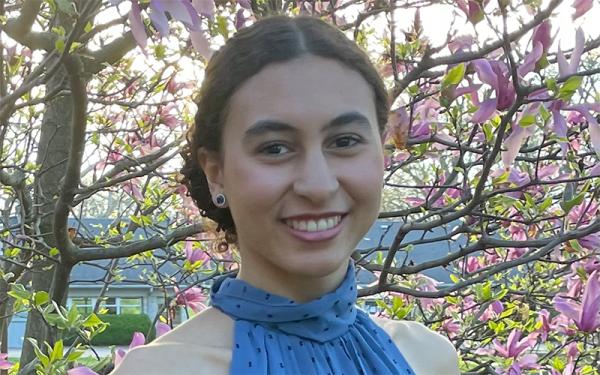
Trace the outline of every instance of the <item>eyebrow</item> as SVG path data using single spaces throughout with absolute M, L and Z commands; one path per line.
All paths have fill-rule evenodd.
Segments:
M 287 123 L 275 120 L 270 120 L 259 120 L 247 129 L 244 136 L 245 139 L 257 137 L 270 132 L 274 132 L 297 133 L 299 129 Z M 336 117 L 323 127 L 322 132 L 332 129 L 339 128 L 351 124 L 355 124 L 370 131 L 371 127 L 369 120 L 365 116 L 358 112 L 347 112 Z

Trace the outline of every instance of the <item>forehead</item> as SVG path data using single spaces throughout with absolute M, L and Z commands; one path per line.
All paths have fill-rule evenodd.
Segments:
M 371 87 L 359 73 L 334 60 L 308 55 L 287 62 L 271 64 L 252 77 L 236 90 L 230 100 L 226 122 L 226 132 L 238 130 L 242 131 L 258 120 L 277 120 L 298 126 L 310 123 L 319 123 L 324 124 L 343 112 L 357 112 L 363 115 L 376 127 L 376 117 L 374 93 Z

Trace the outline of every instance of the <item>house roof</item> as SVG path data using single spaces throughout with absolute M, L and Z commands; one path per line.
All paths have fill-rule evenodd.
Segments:
M 409 251 L 399 251 L 395 257 L 398 264 L 407 263 L 418 264 L 445 256 L 450 252 L 458 251 L 460 245 L 465 245 L 465 239 L 462 237 L 452 241 L 445 241 L 416 245 Z M 380 244 L 384 247 L 388 247 L 392 244 L 394 237 L 402 223 L 396 221 L 382 220 L 377 220 L 368 232 L 360 242 L 357 247 L 362 253 L 366 253 Z M 71 285 L 88 285 L 101 282 L 106 274 L 105 270 L 111 261 L 107 259 L 75 265 L 71 275 Z M 148 274 L 153 274 L 155 270 L 149 265 L 132 265 L 121 259 L 116 267 L 117 273 L 124 280 L 115 282 L 115 286 L 140 283 L 147 278 Z M 99 234 L 102 230 L 106 230 L 111 223 L 110 219 L 84 219 L 78 231 L 88 238 Z M 422 239 L 429 239 L 443 236 L 447 233 L 444 228 L 436 228 L 430 232 L 412 231 L 406 236 L 403 242 L 408 243 Z M 450 283 L 449 272 L 440 266 L 432 269 L 424 271 L 423 274 L 443 283 Z M 358 276 L 358 284 L 367 284 L 375 281 L 375 276 L 367 271 L 361 271 Z M 172 275 L 177 273 L 179 269 L 170 262 L 164 262 L 160 267 L 161 272 Z M 141 238 L 152 235 L 151 231 L 146 232 L 140 229 L 134 235 Z M 365 257 L 370 260 L 376 259 L 378 253 L 374 253 Z M 75 226 L 76 222 L 71 222 L 70 226 Z

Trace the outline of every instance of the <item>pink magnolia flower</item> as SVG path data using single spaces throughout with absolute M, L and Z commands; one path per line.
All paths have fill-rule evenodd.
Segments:
M 473 35 L 461 35 L 455 37 L 448 43 L 448 47 L 451 53 L 454 54 L 458 52 L 469 50 L 474 43 L 475 43 Z
M 502 303 L 502 302 L 496 300 L 491 303 L 486 309 L 480 317 L 480 321 L 484 322 L 489 320 L 497 316 L 504 311 L 504 307 Z
M 575 8 L 575 12 L 572 17 L 573 21 L 574 20 L 582 16 L 590 10 L 593 6 L 593 0 L 575 0 L 573 4 L 572 5 L 573 8 Z
M 583 264 L 583 268 L 586 273 L 590 274 L 594 272 L 595 271 L 599 271 L 600 269 L 600 259 L 596 258 L 590 258 Z
M 535 332 L 520 340 L 522 332 L 520 330 L 514 329 L 509 335 L 507 339 L 506 345 L 501 345 L 497 339 L 493 340 L 494 347 L 497 353 L 502 356 L 506 358 L 516 358 L 523 352 L 528 349 L 533 347 L 537 341 L 537 334 Z
M 537 355 L 533 354 L 528 354 L 519 358 L 508 370 L 507 374 L 512 375 L 518 375 L 523 374 L 521 370 L 532 369 L 537 369 L 541 367 L 537 364 L 538 359 Z
M 248 10 L 252 10 L 251 3 L 251 1 L 249 0 L 237 0 L 237 2 L 241 7 L 246 9 Z
M 573 326 L 570 319 L 566 316 L 562 314 L 559 314 L 553 318 L 551 322 L 551 326 L 552 326 L 554 331 L 569 336 L 573 336 L 577 334 L 577 330 Z
M 579 104 L 570 106 L 564 109 L 571 109 L 580 112 L 584 116 L 588 123 L 588 130 L 590 134 L 590 138 L 592 146 L 598 155 L 600 155 L 600 125 L 594 116 L 589 112 L 593 111 L 598 112 L 600 111 L 600 103 L 587 103 L 583 104 Z
M 388 122 L 389 126 L 386 130 L 384 137 L 386 144 L 392 144 L 395 148 L 400 149 L 405 147 L 409 126 L 410 128 L 410 118 L 405 108 L 400 106 L 399 108 L 391 112 L 389 118 Z
M 202 15 L 212 20 L 214 18 L 214 14 L 215 6 L 214 0 L 192 0 L 192 4 L 195 9 Z
M 584 116 L 579 112 L 575 111 L 570 111 L 568 115 L 567 116 L 567 122 L 572 125 L 584 123 L 586 121 Z
M 152 23 L 162 37 L 169 36 L 169 29 L 167 12 L 171 18 L 183 23 L 189 32 L 192 43 L 195 49 L 208 59 L 212 53 L 212 51 L 201 29 L 201 22 L 200 15 L 213 19 L 214 15 L 214 0 L 169 0 L 151 0 L 149 4 L 150 13 L 149 14 Z M 141 13 L 141 8 L 139 4 L 139 0 L 131 0 L 131 10 L 128 16 L 132 33 L 136 42 L 146 55 L 147 35 Z M 110 0 L 115 6 L 124 0 Z
M 156 333 L 156 337 L 159 337 L 163 335 L 172 330 L 170 326 L 167 324 L 158 321 L 155 326 Z
M 533 134 L 535 127 L 531 126 L 524 127 L 520 125 L 520 122 L 524 117 L 533 115 L 539 111 L 539 103 L 533 103 L 528 105 L 515 121 L 511 125 L 511 134 L 505 139 L 504 144 L 506 150 L 501 152 L 501 157 L 505 168 L 507 169 L 511 167 L 518 154 L 519 150 L 525 139 Z
M 472 66 L 476 72 L 481 82 L 491 86 L 492 90 L 496 96 L 485 100 L 479 104 L 479 109 L 473 115 L 472 122 L 477 123 L 481 123 L 486 121 L 492 117 L 496 110 L 505 110 L 512 105 L 516 97 L 514 87 L 510 79 L 510 73 L 507 66 L 502 61 L 492 61 L 485 59 L 478 59 L 471 62 Z
M 194 248 L 193 245 L 194 241 L 186 241 L 185 248 L 185 256 L 188 261 L 192 264 L 193 264 L 199 261 L 205 261 L 210 259 L 210 258 L 206 253 L 205 251 L 199 248 Z
M 567 216 L 570 223 L 575 223 L 580 222 L 584 224 L 588 224 L 595 217 L 599 211 L 600 207 L 600 203 L 594 201 L 584 200 L 581 204 L 574 206 Z
M 98 373 L 85 366 L 81 366 L 73 368 L 67 371 L 67 375 L 99 375 Z
M 144 201 L 144 197 L 141 192 L 139 179 L 138 178 L 134 178 L 134 179 L 128 181 L 124 183 L 123 182 L 122 188 L 124 192 L 131 196 L 140 201 Z
M 456 337 L 457 335 L 460 331 L 461 325 L 455 320 L 450 318 L 445 320 L 442 324 L 442 330 L 451 338 Z
M 240 7 L 236 13 L 234 25 L 236 28 L 236 30 L 240 30 L 241 29 L 245 26 L 246 18 L 244 15 L 244 9 L 241 9 Z
M 538 171 L 538 178 L 541 180 L 546 180 L 554 176 L 560 169 L 558 165 L 552 164 L 547 164 L 549 165 L 542 166 Z
M 458 7 L 464 12 L 468 19 L 471 23 L 475 24 L 483 20 L 484 16 L 484 8 L 489 2 L 489 0 L 480 1 L 476 0 L 456 0 L 455 2 Z
M 189 0 L 150 0 L 150 7 L 152 11 L 150 14 L 150 19 L 161 35 L 164 37 L 169 35 L 169 30 L 167 12 L 173 18 L 185 24 L 188 30 L 197 31 L 200 26 L 200 18 L 197 11 L 190 2 Z
M 541 341 L 544 342 L 547 340 L 548 336 L 551 331 L 550 318 L 550 314 L 547 309 L 543 309 L 538 312 L 538 320 L 541 324 L 540 328 L 536 331 L 536 332 L 540 333 Z
M 171 113 L 173 109 L 177 109 L 174 103 L 170 103 L 165 106 L 161 106 L 158 111 L 159 119 L 160 123 L 164 124 L 171 130 L 176 128 L 180 123 L 176 116 Z
M 132 340 L 129 346 L 129 350 L 130 350 L 138 346 L 141 346 L 145 344 L 145 336 L 140 332 L 134 332 L 133 337 L 132 335 Z M 123 349 L 117 349 L 114 354 L 114 363 L 115 367 L 119 365 L 121 363 L 125 356 L 127 352 Z
M 600 276 L 599 271 L 594 271 L 587 281 L 584 290 L 581 304 L 571 301 L 559 296 L 554 298 L 554 307 L 564 315 L 572 320 L 580 331 L 591 333 L 600 327 Z
M 4 370 L 9 369 L 11 368 L 13 364 L 7 360 L 8 356 L 8 354 L 6 353 L 0 353 L 0 370 Z
M 533 45 L 539 43 L 542 45 L 544 52 L 547 52 L 550 47 L 552 43 L 551 32 L 551 25 L 550 20 L 547 19 L 535 28 L 532 38 Z
M 600 233 L 594 233 L 581 238 L 577 240 L 581 247 L 591 250 L 599 249 L 600 247 Z
M 182 292 L 181 293 L 177 287 L 175 287 L 175 291 L 177 296 L 175 302 L 177 305 L 184 306 L 191 308 L 193 312 L 198 312 L 206 309 L 205 303 L 206 297 L 201 288 L 196 287 L 192 287 Z
M 584 52 L 585 37 L 581 28 L 577 28 L 575 45 L 571 54 L 571 58 L 569 62 L 567 62 L 565 57 L 559 45 L 557 56 L 557 60 L 559 68 L 559 77 L 562 77 L 576 73 L 580 63 L 582 53 Z
M 471 256 L 469 257 L 468 257 L 466 262 L 465 262 L 461 260 L 459 264 L 460 269 L 464 269 L 467 273 L 472 273 L 483 267 L 483 265 L 477 256 Z
M 414 289 L 421 291 L 434 292 L 438 290 L 438 286 L 440 282 L 434 279 L 422 274 L 416 274 L 413 280 L 415 283 Z M 424 308 L 426 309 L 430 307 L 443 301 L 443 298 L 434 299 L 430 298 L 419 298 Z

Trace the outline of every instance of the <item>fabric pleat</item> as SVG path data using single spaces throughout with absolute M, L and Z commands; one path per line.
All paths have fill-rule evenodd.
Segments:
M 216 280 L 211 289 L 211 304 L 234 319 L 234 338 L 230 374 L 306 375 L 310 374 L 321 375 L 395 374 L 410 375 L 414 373 L 388 334 L 370 319 L 367 313 L 355 307 L 357 295 L 354 264 L 350 260 L 345 278 L 337 289 L 314 300 L 304 303 L 299 303 L 254 287 L 242 280 L 229 276 Z

